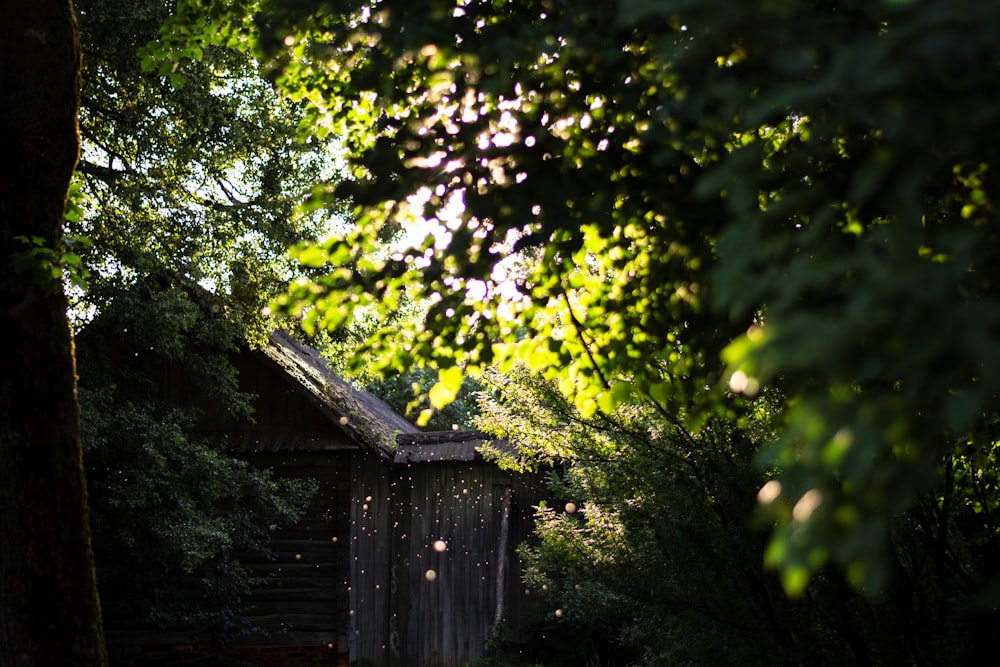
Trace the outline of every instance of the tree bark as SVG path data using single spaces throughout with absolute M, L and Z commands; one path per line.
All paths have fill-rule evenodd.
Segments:
M 0 354 L 0 666 L 48 667 L 106 664 L 89 531 L 81 451 L 72 338 L 67 319 L 67 303 L 57 268 L 65 204 L 70 180 L 79 156 L 78 130 L 80 50 L 71 0 L 0 0 L 0 159 L 5 162 L 0 182 L 0 330 L 5 341 Z

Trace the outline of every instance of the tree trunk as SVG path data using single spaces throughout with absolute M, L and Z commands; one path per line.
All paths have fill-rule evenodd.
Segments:
M 0 666 L 81 666 L 106 664 L 86 508 L 72 342 L 58 267 L 62 223 L 69 183 L 79 155 L 78 131 L 80 50 L 71 0 L 0 0 L 0 160 L 4 161 L 0 185 L 0 328 L 4 341 L 0 359 Z

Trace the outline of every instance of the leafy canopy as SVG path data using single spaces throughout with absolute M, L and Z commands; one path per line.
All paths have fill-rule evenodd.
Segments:
M 299 269 L 285 255 L 288 245 L 324 237 L 343 208 L 297 213 L 295 204 L 319 181 L 338 178 L 341 165 L 332 141 L 298 142 L 298 125 L 305 111 L 276 92 L 249 54 L 223 45 L 206 45 L 181 60 L 156 69 L 145 51 L 177 5 L 173 2 L 136 3 L 76 1 L 84 49 L 81 116 L 82 153 L 77 176 L 76 209 L 68 222 L 68 232 L 91 240 L 82 255 L 81 271 L 89 276 L 84 289 L 74 291 L 77 309 L 87 317 L 104 310 L 114 299 L 150 274 L 177 273 L 226 296 L 230 315 L 251 330 L 264 330 L 260 310 Z
M 468 372 L 520 362 L 545 373 L 587 418 L 628 401 L 648 402 L 695 433 L 712 415 L 741 414 L 765 386 L 784 394 L 781 429 L 759 460 L 776 474 L 761 496 L 778 525 L 767 560 L 782 569 L 787 590 L 801 593 L 813 571 L 832 559 L 860 586 L 879 587 L 889 519 L 932 486 L 941 458 L 961 442 L 985 452 L 993 445 L 984 426 L 996 412 L 999 315 L 995 211 L 990 198 L 996 182 L 997 60 L 990 22 L 997 1 L 724 1 L 401 1 L 325 3 L 276 1 L 247 3 L 184 2 L 161 50 L 190 55 L 192 46 L 221 40 L 255 50 L 288 96 L 311 103 L 305 131 L 343 135 L 351 152 L 355 180 L 334 190 L 355 203 L 359 230 L 299 252 L 306 266 L 330 268 L 326 275 L 296 284 L 283 305 L 310 327 L 337 327 L 362 314 L 388 315 L 406 295 L 429 299 L 427 317 L 412 326 L 376 332 L 365 345 L 381 368 L 439 367 L 444 387 L 454 365 Z M 380 227 L 420 217 L 437 223 L 424 241 L 390 256 L 370 254 Z M 309 207 L 333 201 L 318 190 Z

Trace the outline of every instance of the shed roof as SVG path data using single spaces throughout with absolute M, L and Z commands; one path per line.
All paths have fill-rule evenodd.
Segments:
M 283 330 L 272 333 L 268 342 L 262 349 L 263 354 L 291 377 L 323 407 L 327 409 L 329 415 L 337 420 L 340 427 L 359 443 L 375 450 L 390 460 L 394 455 L 397 443 L 396 434 L 418 434 L 419 429 L 393 410 L 387 403 L 367 392 L 356 388 L 329 368 L 328 362 L 322 358 L 317 350 L 296 340 Z

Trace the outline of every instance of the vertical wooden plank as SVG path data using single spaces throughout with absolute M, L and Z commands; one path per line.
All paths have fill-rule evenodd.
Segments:
M 500 523 L 497 552 L 497 562 L 495 579 L 496 583 L 495 591 L 496 591 L 495 609 L 493 627 L 495 632 L 499 629 L 504 619 L 506 591 L 507 559 L 510 515 L 512 491 L 510 486 L 506 486 L 503 491 L 499 513 L 499 519 Z
M 442 482 L 439 465 L 430 464 L 423 467 L 427 472 L 429 484 L 426 502 L 427 511 L 431 519 L 423 543 L 423 550 L 429 566 L 436 573 L 436 577 L 429 581 L 425 579 L 423 589 L 425 594 L 421 602 L 422 614 L 429 623 L 425 624 L 424 633 L 421 639 L 424 648 L 420 664 L 431 665 L 439 665 L 441 656 L 441 630 L 445 621 L 445 611 L 442 598 L 440 581 L 443 575 L 440 558 L 429 546 L 442 533 L 441 486 Z
M 389 495 L 387 466 L 374 454 L 364 453 L 356 456 L 352 484 L 351 605 L 351 661 L 367 661 L 378 667 L 388 666 L 389 574 Z
M 354 455 L 351 460 L 350 554 L 349 603 L 350 633 L 349 642 L 350 664 L 356 664 L 362 657 L 366 651 L 362 641 L 357 612 L 358 608 L 368 597 L 361 590 L 361 574 L 363 569 L 360 560 L 363 549 L 360 539 L 361 527 L 363 518 L 355 501 L 356 491 L 360 484 L 360 479 L 364 474 L 362 456 Z
M 456 612 L 462 602 L 460 592 L 455 585 L 459 572 L 455 557 L 455 547 L 450 551 L 446 551 L 437 555 L 440 566 L 438 593 L 440 597 L 441 611 L 441 626 L 436 634 L 440 664 L 445 665 L 457 664 L 456 627 L 460 614 Z M 440 472 L 440 488 L 438 496 L 438 510 L 441 522 L 439 533 L 441 537 L 457 544 L 460 537 L 455 531 L 455 508 L 451 491 L 453 487 L 454 463 L 435 466 Z
M 411 480 L 409 491 L 409 501 L 411 509 L 411 522 L 409 528 L 409 545 L 407 551 L 410 558 L 410 567 L 407 575 L 410 598 L 407 602 L 409 616 L 407 626 L 407 642 L 402 648 L 405 664 L 420 665 L 424 655 L 427 632 L 434 624 L 433 620 L 428 618 L 426 597 L 427 597 L 425 573 L 431 566 L 424 549 L 433 519 L 431 511 L 431 499 L 433 484 L 426 473 L 426 466 L 409 465 L 407 469 Z
M 391 525 L 389 651 L 390 665 L 405 665 L 405 648 L 408 644 L 408 626 L 410 614 L 410 572 L 411 558 L 410 554 L 412 515 L 411 497 L 412 493 L 412 478 L 408 467 L 394 471 L 391 493 L 390 521 Z
M 465 609 L 462 614 L 460 642 L 459 647 L 461 659 L 466 662 L 478 655 L 477 641 L 481 620 L 475 610 L 481 605 L 481 591 L 479 583 L 481 576 L 479 540 L 478 536 L 481 530 L 481 498 L 469 492 L 470 487 L 482 472 L 482 466 L 466 464 L 461 468 L 457 489 L 457 501 L 462 509 L 464 586 L 465 596 Z
M 479 584 L 477 589 L 480 600 L 483 600 L 487 608 L 491 608 L 493 604 L 492 598 L 493 546 L 490 542 L 490 530 L 491 526 L 490 515 L 492 509 L 493 467 L 483 469 L 479 477 L 479 486 L 476 492 L 479 499 L 479 504 L 476 528 L 483 537 L 477 541 L 479 552 Z

